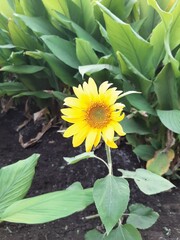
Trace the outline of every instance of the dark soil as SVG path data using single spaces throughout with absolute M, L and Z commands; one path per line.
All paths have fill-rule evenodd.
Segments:
M 106 169 L 101 162 L 93 159 L 86 160 L 69 167 L 63 159 L 64 156 L 73 156 L 83 152 L 83 147 L 73 149 L 71 143 L 71 139 L 65 139 L 57 132 L 58 128 L 51 128 L 43 137 L 39 143 L 27 149 L 23 149 L 18 142 L 19 134 L 16 129 L 24 120 L 22 111 L 11 110 L 5 115 L 0 114 L 0 167 L 13 163 L 21 159 L 24 159 L 34 153 L 40 153 L 41 156 L 36 169 L 36 173 L 30 190 L 27 196 L 32 196 L 53 191 L 65 189 L 74 182 L 78 181 L 82 183 L 83 187 L 91 187 L 96 179 L 103 177 L 107 174 Z M 0 240 L 83 240 L 86 232 L 92 229 L 102 227 L 99 219 L 84 220 L 85 216 L 96 214 L 95 208 L 91 206 L 84 211 L 74 214 L 68 217 L 45 224 L 32 225 L 5 223 L 0 223 Z M 141 231 L 144 240 L 180 240 L 180 193 L 177 188 L 167 192 L 151 196 L 147 196 L 140 192 L 132 183 L 131 202 L 134 203 L 136 202 L 145 204 L 147 206 L 151 207 L 160 214 L 160 217 L 154 226 L 147 230 Z M 134 170 L 141 166 L 135 155 L 131 152 L 131 147 L 122 142 L 117 150 L 112 151 L 114 162 L 114 169 L 121 168 L 128 170 Z M 35 136 L 39 130 L 38 126 L 30 122 L 21 132 L 27 139 Z M 103 145 L 100 149 L 96 150 L 96 154 L 100 156 L 104 155 Z M 178 187 L 179 181 L 174 183 Z M 115 171 L 117 175 L 119 173 Z

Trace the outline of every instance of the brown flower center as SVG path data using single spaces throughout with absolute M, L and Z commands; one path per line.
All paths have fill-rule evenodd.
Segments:
M 110 121 L 111 112 L 109 107 L 103 104 L 99 103 L 95 103 L 90 107 L 86 113 L 86 120 L 91 127 L 96 128 L 100 128 L 98 129 L 105 127 Z

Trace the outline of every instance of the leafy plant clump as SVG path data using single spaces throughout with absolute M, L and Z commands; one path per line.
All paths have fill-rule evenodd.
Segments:
M 25 96 L 30 96 L 35 99 L 40 108 L 47 106 L 52 110 L 52 105 L 60 104 L 65 97 L 72 94 L 71 87 L 76 86 L 91 75 L 96 80 L 97 84 L 107 81 L 111 82 L 121 90 L 126 91 L 137 91 L 142 93 L 129 95 L 122 101 L 126 106 L 127 117 L 122 124 L 127 134 L 127 140 L 132 145 L 137 156 L 146 161 L 147 169 L 160 175 L 167 174 L 178 176 L 180 162 L 179 158 L 180 124 L 180 74 L 179 67 L 180 53 L 179 48 L 180 40 L 178 35 L 180 23 L 180 2 L 176 0 L 171 1 L 165 0 L 125 0 L 101 1 L 85 0 L 62 0 L 60 5 L 58 0 L 49 1 L 45 0 L 31 1 L 23 0 L 19 1 L 9 0 L 1 0 L 3 6 L 0 11 L 0 63 L 1 69 L 0 96 L 11 95 L 15 99 Z

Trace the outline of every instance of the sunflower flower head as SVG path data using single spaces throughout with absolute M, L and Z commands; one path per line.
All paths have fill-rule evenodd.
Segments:
M 73 124 L 65 130 L 64 135 L 67 138 L 73 136 L 72 142 L 74 147 L 81 145 L 85 140 L 85 147 L 87 152 L 91 151 L 92 147 L 96 147 L 99 143 L 102 138 L 109 147 L 114 148 L 118 148 L 114 140 L 114 135 L 115 131 L 119 136 L 124 136 L 125 134 L 119 122 L 125 117 L 124 113 L 122 113 L 124 106 L 122 103 L 116 103 L 117 100 L 122 91 L 117 91 L 116 87 L 110 88 L 111 84 L 106 81 L 101 84 L 98 89 L 95 81 L 91 78 L 89 78 L 88 82 L 85 82 L 77 87 L 72 87 L 76 97 L 69 97 L 65 98 L 64 103 L 67 107 L 61 110 L 63 114 L 62 118 L 66 121 Z

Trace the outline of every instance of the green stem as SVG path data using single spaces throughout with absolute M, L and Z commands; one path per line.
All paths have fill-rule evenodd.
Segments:
M 111 154 L 111 150 L 109 146 L 105 144 L 105 146 L 107 158 L 109 171 L 109 175 L 113 175 L 112 162 Z

